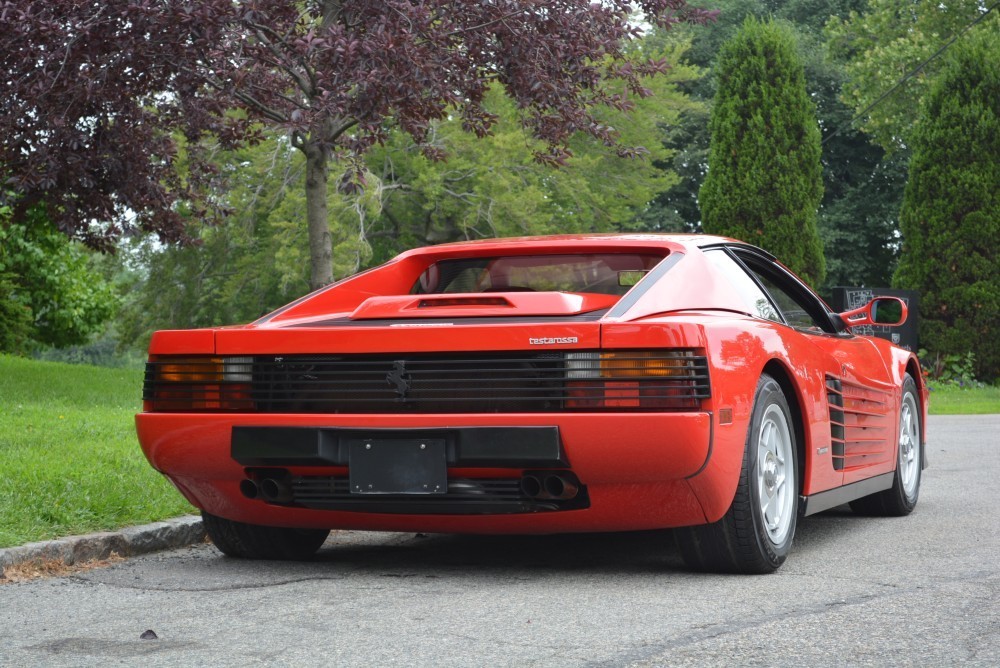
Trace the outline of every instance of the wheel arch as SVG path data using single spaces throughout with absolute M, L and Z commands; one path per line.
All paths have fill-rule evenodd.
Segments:
M 912 356 L 907 361 L 905 367 L 905 373 L 909 374 L 915 383 L 917 390 L 917 398 L 920 416 L 920 439 L 921 469 L 926 469 L 928 466 L 926 440 L 926 419 L 928 408 L 927 402 L 928 394 L 928 390 L 926 384 L 926 380 L 923 375 L 918 360 Z
M 801 398 L 791 372 L 779 359 L 770 359 L 762 370 L 762 374 L 766 374 L 774 378 L 781 388 L 789 405 L 792 414 L 792 418 L 795 435 L 795 443 L 797 462 L 797 492 L 800 496 L 804 488 L 805 456 L 805 448 L 806 438 Z

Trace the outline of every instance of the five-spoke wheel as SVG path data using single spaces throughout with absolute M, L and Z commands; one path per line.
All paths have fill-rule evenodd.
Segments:
M 766 406 L 758 437 L 756 476 L 760 511 L 768 537 L 773 544 L 781 544 L 785 540 L 792 525 L 791 518 L 795 503 L 796 490 L 791 487 L 796 477 L 791 469 L 794 462 L 794 450 L 792 432 L 785 414 L 776 402 Z
M 681 552 L 688 565 L 699 570 L 750 573 L 769 573 L 777 569 L 784 561 L 790 549 L 797 521 L 799 492 L 795 428 L 788 402 L 778 382 L 766 373 L 760 379 L 756 389 L 741 471 L 735 497 L 727 513 L 717 523 L 684 528 L 677 531 Z

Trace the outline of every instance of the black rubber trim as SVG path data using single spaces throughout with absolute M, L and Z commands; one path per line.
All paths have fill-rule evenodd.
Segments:
M 891 488 L 894 480 L 895 472 L 893 471 L 837 488 L 818 493 L 807 497 L 802 497 L 802 515 L 806 516 L 818 513 L 844 504 L 856 499 Z
M 704 471 L 712 457 L 714 445 L 714 418 L 715 416 L 713 412 L 708 412 L 709 420 L 709 425 L 710 429 L 709 436 L 709 445 L 707 454 L 705 460 L 698 470 L 685 478 L 685 479 L 689 480 L 697 476 Z
M 525 468 L 530 467 L 567 468 L 569 464 L 561 443 L 558 426 L 508 427 L 462 427 L 415 429 L 364 429 L 350 428 L 233 426 L 231 441 L 231 457 L 243 466 L 347 466 L 349 443 L 366 439 L 445 439 L 448 466 Z
M 720 241 L 706 244 L 698 247 L 704 251 L 720 248 L 739 250 L 757 255 L 768 261 L 773 262 L 777 260 L 776 256 L 763 249 L 749 244 L 731 241 Z
M 654 285 L 671 269 L 678 264 L 685 254 L 680 252 L 673 252 L 659 263 L 631 290 L 608 311 L 607 316 L 613 318 L 620 318 L 645 295 L 648 290 Z

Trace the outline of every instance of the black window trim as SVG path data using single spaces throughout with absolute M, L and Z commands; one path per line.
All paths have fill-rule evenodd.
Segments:
M 768 252 L 752 245 L 729 242 L 709 244 L 700 248 L 704 251 L 722 249 L 748 274 L 753 282 L 760 288 L 782 320 L 783 324 L 804 333 L 819 335 L 844 335 L 842 324 L 822 301 L 814 294 L 812 290 L 792 274 L 777 264 L 777 258 Z M 806 311 L 814 320 L 827 325 L 818 332 L 812 329 L 799 327 L 790 324 L 771 293 L 755 274 L 759 271 L 784 287 L 799 301 L 804 302 L 810 306 Z

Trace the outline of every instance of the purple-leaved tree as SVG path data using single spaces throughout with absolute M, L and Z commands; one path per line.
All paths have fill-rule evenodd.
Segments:
M 208 136 L 225 148 L 254 140 L 264 125 L 281 128 L 307 159 L 306 193 L 313 289 L 332 281 L 330 234 L 326 215 L 327 187 L 333 162 L 337 161 L 336 186 L 347 191 L 364 186 L 360 158 L 394 126 L 423 143 L 431 123 L 450 114 L 461 118 L 467 131 L 486 137 L 495 119 L 483 106 L 484 91 L 497 84 L 517 103 L 524 126 L 546 146 L 537 159 L 559 166 L 568 156 L 567 139 L 576 132 L 587 133 L 625 156 L 640 153 L 640 147 L 621 146 L 613 129 L 599 122 L 594 112 L 602 106 L 629 109 L 631 98 L 648 94 L 641 80 L 664 69 L 664 62 L 633 62 L 626 52 L 627 43 L 641 34 L 633 11 L 660 27 L 709 20 L 714 13 L 688 6 L 686 0 L 333 0 L 198 0 L 0 0 L 0 177 L 7 183 L 0 192 L 20 212 L 41 205 L 64 233 L 106 250 L 120 235 L 139 229 L 156 233 L 167 242 L 184 239 L 180 202 L 204 216 L 212 215 L 211 162 L 203 147 Z

